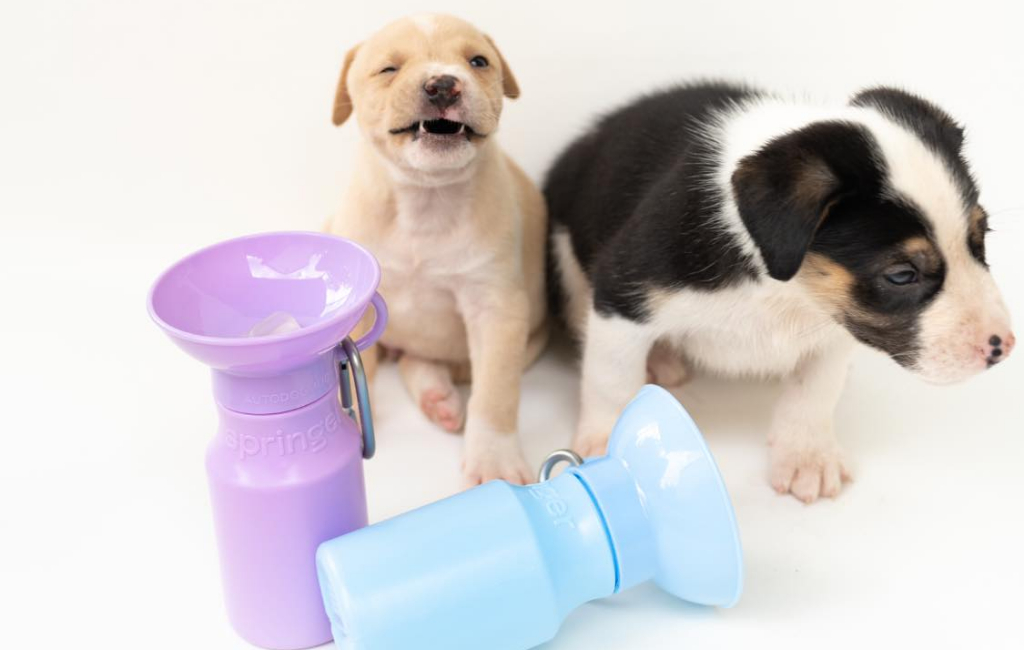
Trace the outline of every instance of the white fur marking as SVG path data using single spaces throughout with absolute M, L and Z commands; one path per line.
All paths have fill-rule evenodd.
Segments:
M 436 19 L 434 15 L 430 14 L 420 14 L 409 17 L 413 23 L 424 35 L 428 36 L 432 35 L 436 28 Z

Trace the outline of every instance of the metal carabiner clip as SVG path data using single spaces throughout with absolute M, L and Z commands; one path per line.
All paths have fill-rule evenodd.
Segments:
M 361 357 L 357 347 L 350 337 L 346 337 L 339 345 L 344 355 L 339 358 L 339 378 L 341 398 L 341 405 L 347 415 L 360 424 L 362 436 L 362 457 L 367 460 L 371 459 L 375 453 L 375 437 L 369 393 L 369 387 Z M 350 376 L 355 388 L 358 411 L 354 406 Z M 350 374 L 349 365 L 353 366 Z
M 568 449 L 561 449 L 553 452 L 544 460 L 539 471 L 538 478 L 538 482 L 544 482 L 549 480 L 552 470 L 560 463 L 564 462 L 574 467 L 582 465 L 584 461 L 578 454 Z

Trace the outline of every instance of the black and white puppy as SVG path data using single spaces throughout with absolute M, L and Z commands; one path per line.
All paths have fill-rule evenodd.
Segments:
M 745 87 L 701 83 L 649 96 L 607 116 L 563 153 L 548 175 L 545 190 L 551 217 L 552 288 L 555 305 L 583 342 L 581 419 L 573 447 L 584 456 L 602 453 L 616 416 L 647 378 L 669 385 L 685 379 L 685 363 L 730 375 L 784 376 L 784 390 L 769 429 L 772 486 L 807 502 L 836 495 L 849 474 L 833 430 L 833 416 L 856 340 L 883 351 L 901 365 L 931 382 L 960 381 L 1007 358 L 1015 343 L 1009 316 L 985 261 L 986 213 L 978 202 L 978 190 L 962 154 L 963 131 L 946 113 L 923 99 L 898 90 L 877 88 L 857 94 L 848 105 L 829 109 L 787 101 Z

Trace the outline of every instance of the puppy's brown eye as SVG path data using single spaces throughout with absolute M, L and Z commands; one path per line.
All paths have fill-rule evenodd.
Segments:
M 903 286 L 915 283 L 919 280 L 918 272 L 915 266 L 909 263 L 902 263 L 893 265 L 887 268 L 884 273 L 885 279 L 891 284 L 899 286 Z
M 488 60 L 484 56 L 477 55 L 470 59 L 470 66 L 477 68 L 485 68 L 489 66 Z
M 393 66 L 387 66 L 379 71 L 378 74 L 387 74 L 397 72 L 397 67 Z

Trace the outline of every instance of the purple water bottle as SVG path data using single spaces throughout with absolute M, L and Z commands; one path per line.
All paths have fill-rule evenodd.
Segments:
M 367 386 L 358 352 L 377 340 L 386 322 L 386 308 L 378 292 L 380 268 L 370 253 L 351 241 L 318 233 L 271 233 L 229 240 L 198 252 L 176 263 L 157 280 L 148 298 L 151 316 L 178 346 L 213 369 L 213 386 L 220 422 L 207 454 L 207 468 L 229 618 L 239 635 L 255 645 L 280 650 L 306 648 L 331 641 L 331 628 L 322 604 L 314 560 L 319 543 L 367 525 L 362 459 L 373 456 L 374 440 Z M 355 342 L 347 338 L 372 303 L 377 314 L 372 330 Z M 349 373 L 357 390 L 358 415 L 353 404 Z

